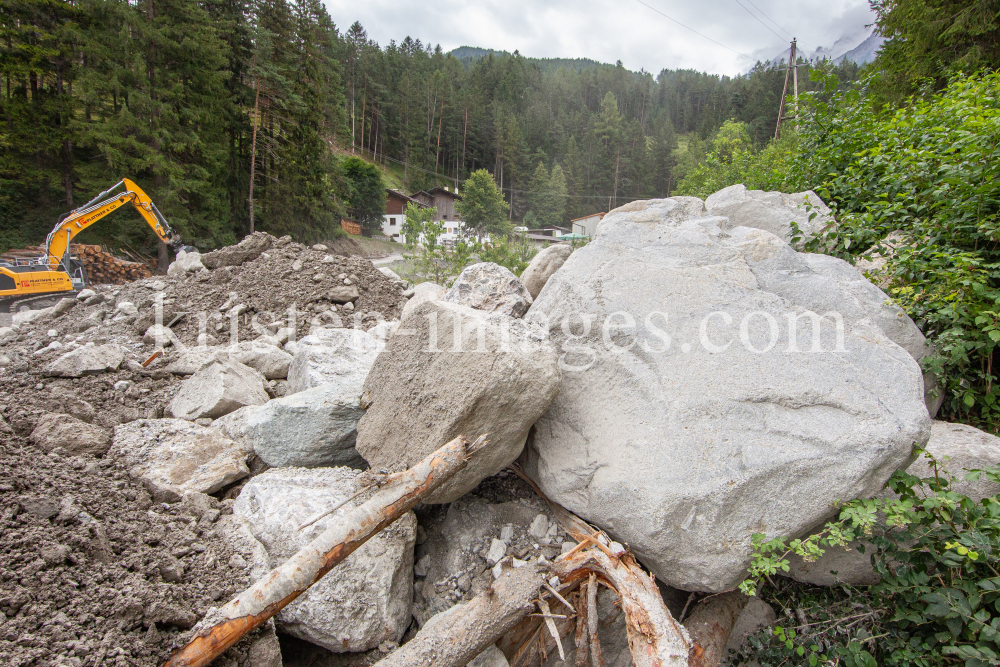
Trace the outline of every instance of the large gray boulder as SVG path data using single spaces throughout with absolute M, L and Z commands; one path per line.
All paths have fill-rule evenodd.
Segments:
M 43 415 L 38 421 L 30 436 L 33 443 L 42 450 L 49 451 L 61 448 L 72 454 L 80 454 L 103 455 L 108 449 L 111 443 L 111 433 L 105 429 L 88 423 L 68 414 L 55 414 L 49 413 Z
M 411 511 L 368 541 L 337 566 L 335 572 L 319 581 L 276 616 L 279 630 L 336 652 L 356 652 L 370 650 L 385 642 L 398 642 L 409 625 L 411 616 L 413 552 L 416 535 L 416 519 Z M 268 557 L 268 563 L 254 563 L 256 572 L 277 566 L 366 499 L 357 498 L 305 528 L 298 528 L 353 495 L 360 488 L 359 471 L 343 468 L 273 468 L 251 479 L 243 488 L 233 507 L 234 514 L 247 520 L 252 534 L 263 546 Z
M 124 360 L 124 352 L 120 346 L 111 344 L 103 345 L 86 345 L 63 355 L 51 363 L 46 369 L 46 375 L 61 377 L 79 377 L 118 370 Z
M 834 502 L 875 493 L 894 470 L 908 464 L 912 445 L 926 443 L 930 430 L 919 365 L 869 319 L 820 313 L 814 317 L 820 351 L 813 352 L 811 305 L 798 303 L 792 290 L 779 293 L 767 286 L 772 274 L 786 269 L 823 279 L 786 244 L 769 232 L 740 226 L 723 233 L 724 218 L 691 218 L 689 202 L 668 199 L 629 203 L 605 217 L 591 243 L 575 252 L 551 279 L 525 319 L 547 323 L 552 342 L 562 351 L 563 384 L 558 397 L 538 423 L 525 465 L 547 495 L 629 545 L 663 582 L 687 590 L 723 591 L 738 584 L 749 561 L 750 535 L 796 536 L 832 514 Z M 832 310 L 839 310 L 837 281 L 827 277 Z
M 247 261 L 255 259 L 270 248 L 275 239 L 271 235 L 261 232 L 256 232 L 247 236 L 235 245 L 226 247 L 203 254 L 200 258 L 201 263 L 208 269 L 213 269 L 223 266 L 238 266 Z
M 919 363 L 933 351 L 923 334 L 911 319 L 894 301 L 846 261 L 828 255 L 782 251 L 768 259 L 751 263 L 751 269 L 762 288 L 815 313 L 838 312 L 846 321 L 856 322 L 866 318 L 879 328 L 888 338 L 905 350 Z M 931 417 L 935 416 L 943 401 L 944 396 L 933 373 L 924 372 L 925 404 Z
M 447 289 L 433 282 L 423 282 L 414 286 L 413 290 L 414 294 L 406 303 L 400 316 L 400 322 L 405 320 L 423 303 L 429 300 L 442 298 L 447 293 Z
M 560 373 L 555 349 L 545 340 L 541 328 L 501 314 L 495 314 L 433 299 L 420 305 L 403 325 L 411 330 L 407 336 L 399 332 L 390 338 L 365 381 L 363 404 L 368 409 L 358 426 L 357 449 L 373 468 L 398 470 L 409 467 L 460 434 L 472 439 L 487 433 L 489 444 L 472 459 L 467 467 L 432 494 L 428 502 L 451 502 L 473 488 L 484 478 L 496 473 L 519 456 L 531 425 L 546 410 L 560 389 Z
M 231 360 L 217 359 L 199 370 L 181 384 L 180 389 L 170 403 L 171 416 L 192 421 L 201 417 L 218 418 L 245 406 L 265 404 L 269 398 L 265 388 L 266 381 L 260 373 L 249 367 Z
M 216 361 L 229 361 L 229 354 L 225 346 L 199 346 L 180 347 L 167 358 L 168 363 L 164 370 L 177 375 L 192 375 L 202 368 Z
M 360 404 L 363 381 L 351 383 L 333 383 L 315 387 L 270 401 L 258 409 L 247 419 L 244 437 L 263 461 L 271 467 L 297 467 L 344 466 L 355 468 L 363 468 L 365 463 L 355 448 L 358 422 L 365 413 Z
M 157 501 L 177 502 L 187 490 L 210 495 L 248 475 L 247 457 L 253 452 L 247 446 L 226 437 L 217 430 L 200 426 L 181 419 L 166 419 L 150 420 L 140 419 L 115 427 L 111 453 L 124 461 L 132 478 L 141 480 Z
M 288 370 L 288 393 L 300 392 L 310 388 L 333 383 L 352 386 L 362 384 L 380 350 L 378 342 L 369 333 L 356 329 L 322 329 L 304 337 L 296 343 L 294 356 Z
M 820 232 L 833 221 L 831 211 L 817 194 L 811 190 L 790 194 L 774 191 L 748 190 L 741 183 L 716 192 L 704 201 L 709 215 L 727 217 L 732 227 L 743 226 L 765 230 L 786 241 L 791 239 L 791 222 L 796 222 L 803 235 L 803 241 Z M 808 210 L 807 204 L 813 208 Z
M 934 420 L 931 435 L 924 449 L 938 462 L 940 474 L 954 478 L 950 489 L 977 502 L 985 498 L 1000 494 L 1000 485 L 981 476 L 979 480 L 964 480 L 968 471 L 1000 465 L 1000 438 L 970 426 Z M 817 561 L 805 562 L 795 556 L 790 557 L 790 569 L 787 576 L 804 583 L 828 586 L 841 584 L 870 585 L 877 583 L 879 579 L 871 565 L 872 547 L 862 553 L 853 544 L 850 548 L 830 547 Z M 927 456 L 921 456 L 907 468 L 907 472 L 923 479 L 933 477 L 934 471 Z M 885 498 L 891 496 L 893 492 L 884 489 L 874 495 Z
M 528 291 L 518 278 L 508 269 L 492 262 L 483 262 L 466 267 L 455 280 L 452 286 L 442 299 L 447 302 L 463 305 L 490 313 L 498 313 L 519 319 L 526 313 L 532 302 L 532 298 Z
M 188 273 L 208 271 L 202 261 L 202 255 L 196 251 L 187 251 L 181 250 L 176 254 L 175 261 L 170 264 L 167 271 L 168 276 L 178 278 L 185 276 Z
M 565 262 L 573 252 L 572 246 L 565 244 L 557 244 L 539 251 L 531 261 L 519 278 L 533 299 L 537 298 L 543 287 L 548 280 Z
M 237 348 L 231 351 L 231 357 L 237 361 L 258 371 L 268 380 L 283 379 L 287 377 L 289 369 L 293 356 L 277 346 L 256 341 L 246 341 L 239 344 Z

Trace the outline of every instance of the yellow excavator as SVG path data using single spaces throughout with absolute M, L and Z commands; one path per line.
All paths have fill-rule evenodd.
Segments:
M 86 286 L 87 278 L 82 263 L 69 252 L 71 240 L 85 229 L 127 203 L 131 203 L 160 239 L 177 251 L 185 248 L 146 193 L 129 179 L 124 179 L 82 206 L 63 216 L 47 237 L 43 254 L 36 257 L 8 259 L 0 259 L 0 312 L 12 312 L 49 306 L 54 300 L 74 294 Z M 121 186 L 125 189 L 117 194 L 111 194 Z

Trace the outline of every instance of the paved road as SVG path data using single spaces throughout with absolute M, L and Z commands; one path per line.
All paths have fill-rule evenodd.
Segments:
M 377 267 L 387 266 L 388 265 L 398 261 L 402 261 L 405 259 L 401 253 L 395 253 L 386 257 L 374 259 L 371 260 L 374 266 Z

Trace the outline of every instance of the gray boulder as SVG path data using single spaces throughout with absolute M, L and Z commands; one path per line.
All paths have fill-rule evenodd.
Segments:
M 46 370 L 46 375 L 61 377 L 79 377 L 118 370 L 124 360 L 124 353 L 121 347 L 111 344 L 97 346 L 88 344 L 63 355 L 51 363 Z
M 834 501 L 875 493 L 894 470 L 908 463 L 912 445 L 925 443 L 930 431 L 919 365 L 866 317 L 856 321 L 821 312 L 815 317 L 820 352 L 812 352 L 811 303 L 799 304 L 791 290 L 780 293 L 768 287 L 768 275 L 797 254 L 782 241 L 766 231 L 742 227 L 723 232 L 724 218 L 691 218 L 688 203 L 667 199 L 631 203 L 605 216 L 592 243 L 576 251 L 550 280 L 525 319 L 547 323 L 552 342 L 562 353 L 563 384 L 558 397 L 538 423 L 525 466 L 547 495 L 629 545 L 663 582 L 684 590 L 727 591 L 739 583 L 748 562 L 751 534 L 794 537 L 831 515 Z M 827 277 L 832 311 L 840 310 L 838 283 Z M 798 270 L 822 278 L 803 263 Z
M 365 462 L 356 451 L 357 425 L 364 412 L 360 405 L 362 381 L 352 383 L 337 383 L 322 385 L 270 401 L 258 409 L 247 419 L 244 436 L 255 452 L 267 465 L 274 467 L 308 467 L 331 466 L 365 467 Z
M 211 494 L 248 475 L 247 457 L 253 452 L 247 447 L 226 437 L 217 430 L 196 425 L 181 419 L 167 419 L 151 420 L 140 419 L 115 427 L 111 452 L 115 456 L 122 459 L 133 478 L 141 480 L 156 501 L 175 502 L 180 500 L 186 490 Z
M 519 278 L 533 299 L 537 298 L 543 287 L 548 280 L 565 262 L 573 252 L 572 246 L 565 244 L 557 244 L 539 251 L 531 261 Z
M 765 230 L 786 241 L 791 239 L 791 221 L 797 223 L 805 239 L 822 231 L 824 227 L 833 222 L 831 211 L 817 194 L 811 190 L 790 194 L 773 191 L 749 190 L 742 183 L 728 187 L 709 196 L 704 202 L 709 215 L 727 217 L 732 227 L 742 226 Z M 807 210 L 807 203 L 814 208 Z
M 276 620 L 279 630 L 336 652 L 355 652 L 369 650 L 384 642 L 398 642 L 409 625 L 412 596 L 413 549 L 416 535 L 416 519 L 411 511 L 368 541 L 336 567 L 335 573 L 322 579 L 278 614 Z M 306 545 L 330 525 L 362 503 L 364 498 L 355 499 L 305 529 L 299 527 L 354 494 L 359 488 L 359 471 L 343 468 L 304 469 L 300 468 L 274 468 L 254 477 L 243 488 L 233 507 L 234 514 L 247 520 L 253 535 L 266 549 L 268 563 L 255 563 L 259 570 L 274 568 Z
M 519 319 L 526 313 L 532 302 L 532 298 L 525 287 L 511 271 L 490 261 L 467 266 L 455 280 L 452 286 L 442 299 L 447 302 L 463 305 L 490 313 L 498 313 Z
M 270 248 L 275 239 L 271 235 L 261 232 L 256 232 L 247 236 L 236 245 L 226 247 L 201 255 L 200 259 L 202 264 L 209 269 L 213 269 L 223 266 L 238 266 L 248 261 L 255 259 Z
M 269 398 L 265 388 L 266 381 L 262 375 L 252 368 L 231 360 L 216 360 L 203 367 L 182 383 L 180 389 L 170 403 L 171 416 L 192 421 L 202 417 L 218 418 L 245 406 L 265 404 Z
M 489 444 L 470 461 L 468 466 L 430 496 L 428 502 L 451 502 L 517 458 L 532 424 L 548 407 L 559 391 L 560 376 L 555 349 L 546 341 L 540 328 L 501 314 L 490 314 L 461 305 L 433 300 L 420 305 L 404 325 L 412 331 L 407 335 L 397 334 L 390 338 L 364 383 L 363 406 L 368 409 L 358 426 L 357 450 L 374 468 L 398 470 L 409 467 L 460 434 L 473 439 L 487 433 Z
M 335 304 L 343 304 L 352 303 L 358 299 L 360 295 L 357 287 L 353 285 L 339 285 L 332 288 L 327 297 Z
M 906 313 L 883 292 L 846 261 L 827 255 L 807 253 L 796 253 L 780 246 L 769 258 L 750 261 L 751 270 L 763 289 L 786 299 L 801 307 L 818 314 L 837 311 L 846 322 L 856 322 L 867 319 L 880 329 L 888 338 L 905 350 L 919 363 L 932 351 L 923 334 Z M 931 417 L 936 414 L 944 398 L 933 373 L 925 372 L 924 377 L 925 404 Z M 809 320 L 802 318 L 802 328 L 808 326 Z M 804 345 L 811 345 L 811 341 L 803 341 Z
M 68 414 L 53 414 L 49 413 L 42 416 L 38 421 L 30 436 L 33 443 L 41 449 L 48 451 L 61 448 L 72 454 L 89 454 L 97 456 L 104 454 L 111 444 L 110 432 L 81 420 Z
M 293 356 L 277 346 L 255 341 L 246 341 L 239 344 L 238 348 L 232 351 L 231 356 L 237 361 L 258 371 L 268 380 L 283 379 L 287 377 Z
M 407 319 L 417 307 L 426 301 L 434 299 L 440 299 L 447 293 L 447 289 L 433 282 L 425 282 L 417 284 L 413 288 L 413 296 L 409 299 L 404 307 L 400 317 L 401 322 Z
M 391 269 L 387 267 L 378 267 L 378 271 L 380 272 L 394 282 L 401 283 L 405 285 L 407 281 L 402 278 L 396 273 Z
M 163 370 L 178 375 L 192 375 L 202 368 L 215 361 L 229 361 L 228 349 L 222 346 L 205 346 L 188 346 L 180 348 L 169 357 L 167 365 Z
M 167 273 L 169 277 L 182 277 L 188 273 L 205 271 L 207 270 L 201 260 L 203 255 L 196 251 L 189 252 L 182 250 L 176 254 L 175 261 L 169 265 Z
M 294 393 L 321 385 L 335 383 L 352 386 L 363 383 L 380 349 L 377 341 L 366 332 L 355 329 L 323 329 L 304 337 L 296 343 L 296 350 L 288 371 L 288 393 Z
M 54 316 L 54 306 L 48 308 L 33 310 L 24 310 L 11 314 L 11 322 L 12 326 L 20 326 L 35 322 L 41 322 Z

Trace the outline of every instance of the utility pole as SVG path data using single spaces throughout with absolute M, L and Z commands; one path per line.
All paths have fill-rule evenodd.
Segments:
M 797 101 L 798 92 L 797 81 L 797 68 L 794 63 L 796 56 L 796 39 L 792 39 L 789 59 L 787 63 L 785 80 L 779 106 L 778 120 L 776 125 L 775 138 L 776 140 L 780 138 L 780 127 L 783 116 L 785 98 L 787 94 L 790 73 L 791 75 L 794 70 L 794 93 Z

